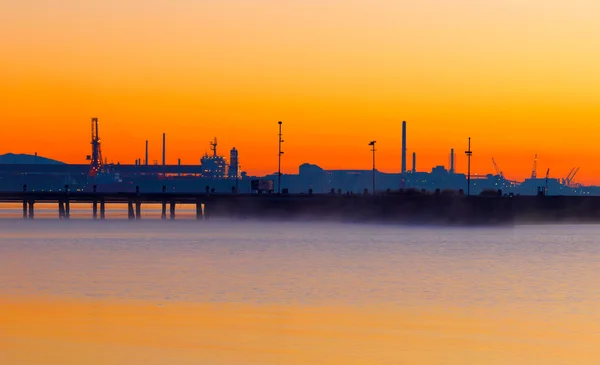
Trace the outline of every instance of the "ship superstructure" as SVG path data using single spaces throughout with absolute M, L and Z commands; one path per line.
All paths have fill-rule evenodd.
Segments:
M 218 142 L 216 136 L 213 141 L 210 142 L 210 147 L 212 154 L 205 153 L 205 154 L 201 159 L 202 177 L 206 178 L 215 179 L 222 179 L 226 177 L 226 173 L 227 163 L 226 159 L 222 156 L 218 155 L 217 150 Z

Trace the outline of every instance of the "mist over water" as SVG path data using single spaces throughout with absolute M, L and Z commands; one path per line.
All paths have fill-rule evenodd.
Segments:
M 357 327 L 356 341 L 381 326 L 396 331 L 406 327 L 385 327 L 386 318 L 411 310 L 437 315 L 446 310 L 465 315 L 477 325 L 503 322 L 505 318 L 528 320 L 534 318 L 556 330 L 573 321 L 586 323 L 585 332 L 596 341 L 600 330 L 600 279 L 596 270 L 600 266 L 599 225 L 521 226 L 506 228 L 432 228 L 366 224 L 300 223 L 213 220 L 207 221 L 108 220 L 104 221 L 79 220 L 63 221 L 44 219 L 32 221 L 0 220 L 0 296 L 30 301 L 43 298 L 59 301 L 89 300 L 99 303 L 144 303 L 149 306 L 212 305 L 216 306 L 241 305 L 245 308 L 276 308 L 305 314 L 306 321 L 321 321 L 308 309 L 328 308 L 337 313 L 386 310 L 377 326 L 357 313 L 344 320 Z M 258 336 L 277 324 L 264 319 L 247 333 Z M 558 337 L 557 341 L 565 346 L 575 346 L 579 342 Z M 273 310 L 263 309 L 250 317 L 271 315 Z M 525 325 L 516 324 L 506 330 L 522 331 Z M 461 328 L 446 335 L 465 336 Z M 148 316 L 149 323 L 160 322 L 159 317 Z M 460 323 L 449 317 L 439 323 Z M 271 363 L 264 358 L 257 357 L 256 363 Z M 272 363 L 288 363 L 285 356 Z M 470 317 L 474 313 L 486 313 L 480 318 Z M 526 340 L 537 341 L 538 337 L 532 335 Z M 425 360 L 416 363 L 445 363 Z M 390 355 L 394 337 L 390 334 Z M 251 363 L 239 359 L 230 363 Z M 469 336 L 482 335 L 474 330 Z M 417 328 L 415 334 L 427 329 Z M 345 359 L 339 352 L 340 363 Z
M 175 300 L 198 302 L 247 302 L 264 303 L 417 305 L 426 302 L 465 306 L 499 306 L 510 308 L 569 311 L 595 308 L 600 301 L 600 281 L 595 272 L 600 265 L 600 249 L 596 238 L 600 231 L 598 226 L 524 226 L 512 228 L 419 228 L 370 225 L 299 223 L 274 223 L 216 220 L 206 222 L 114 221 L 15 221 L 0 221 L 0 292 L 7 294 L 39 294 L 144 299 L 156 301 Z

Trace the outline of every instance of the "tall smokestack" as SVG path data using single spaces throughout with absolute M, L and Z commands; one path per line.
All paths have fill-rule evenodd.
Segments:
M 413 152 L 412 157 L 412 172 L 415 173 L 416 173 L 416 152 Z
M 148 161 L 149 156 L 148 151 L 148 140 L 146 140 L 145 159 L 145 165 L 148 166 L 149 160 Z
M 450 167 L 449 172 L 452 174 L 454 174 L 455 170 L 455 153 L 453 148 L 452 147 L 450 154 Z
M 166 165 L 166 135 L 167 134 L 163 133 L 162 154 L 162 164 L 163 166 Z
M 401 172 L 402 174 L 406 173 L 407 169 L 406 158 L 406 151 L 407 153 L 406 146 L 406 121 L 402 121 L 402 157 Z

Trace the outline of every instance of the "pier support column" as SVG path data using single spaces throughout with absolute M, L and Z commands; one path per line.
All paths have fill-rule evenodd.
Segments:
M 29 211 L 28 213 L 29 219 L 33 220 L 34 218 L 34 207 L 35 201 L 33 200 L 31 200 L 27 203 L 29 203 Z
M 61 220 L 65 218 L 65 209 L 64 202 L 61 200 L 60 199 L 58 203 L 59 219 L 61 219 Z
M 204 220 L 208 220 L 210 216 L 210 210 L 208 205 L 206 204 L 204 204 L 204 212 L 203 216 Z
M 173 220 L 175 219 L 175 212 L 176 208 L 175 201 L 171 201 L 170 204 L 170 219 Z
M 136 220 L 140 220 L 141 218 L 141 201 L 137 200 L 136 203 L 135 216 Z
M 28 219 L 28 207 L 27 200 L 24 199 L 23 202 L 23 219 Z
M 198 199 L 196 202 L 196 218 L 197 220 L 201 220 L 203 219 L 202 208 L 202 204 Z
M 105 219 L 105 201 L 103 200 L 101 200 L 100 205 L 100 219 L 103 220 Z
M 94 199 L 93 202 L 93 219 L 96 220 L 98 219 L 98 204 L 97 200 Z
M 162 220 L 166 220 L 166 215 L 167 217 L 166 211 L 166 207 L 167 203 L 165 199 L 162 200 L 161 213 L 161 218 Z M 163 194 L 166 193 L 166 187 L 164 184 L 162 187 L 162 192 Z
M 133 203 L 130 199 L 128 202 L 128 218 L 131 220 L 135 219 L 135 215 L 133 205 Z
M 68 199 L 64 202 L 65 208 L 64 215 L 64 219 L 70 219 L 70 203 Z

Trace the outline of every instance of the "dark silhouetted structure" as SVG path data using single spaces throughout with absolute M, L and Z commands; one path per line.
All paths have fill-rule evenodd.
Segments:
M 373 194 L 375 194 L 376 190 L 375 179 L 375 175 L 376 171 L 375 166 L 375 151 L 376 151 L 375 147 L 376 141 L 374 140 L 369 143 L 369 146 L 372 146 L 371 152 L 372 150 L 372 160 L 373 158 L 372 164 L 372 168 L 373 172 L 372 179 L 373 179 L 372 184 Z
M 470 170 L 471 164 L 471 158 L 472 154 L 471 147 L 471 139 L 469 136 L 468 141 L 468 150 L 464 152 L 467 156 L 468 162 L 467 182 L 467 195 L 470 195 L 471 183 L 471 168 Z
M 89 176 L 94 177 L 102 169 L 103 165 L 103 161 L 101 149 L 101 145 L 98 128 L 98 118 L 92 118 L 91 125 L 91 139 L 92 151 L 91 156 L 88 156 L 88 158 L 91 162 L 90 163 Z
M 281 157 L 283 154 L 283 150 L 282 152 L 281 146 L 283 142 L 282 135 L 282 123 L 280 120 L 278 123 L 279 127 L 278 142 L 278 189 L 278 194 L 282 193 L 281 192 Z
M 162 165 L 165 166 L 166 164 L 166 133 L 163 133 L 162 150 Z
M 407 163 L 406 158 L 407 160 L 406 152 L 407 154 L 407 148 L 406 141 L 407 137 L 406 132 L 407 134 L 406 127 L 406 121 L 402 121 L 402 156 L 401 169 L 401 173 L 404 174 L 407 172 Z

